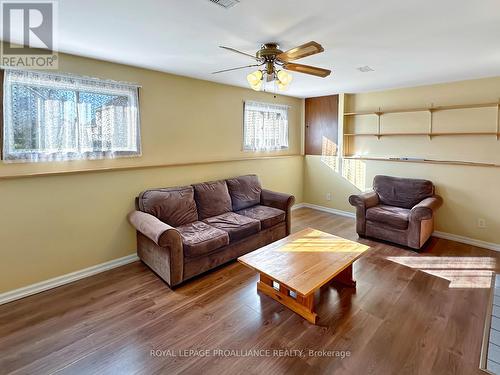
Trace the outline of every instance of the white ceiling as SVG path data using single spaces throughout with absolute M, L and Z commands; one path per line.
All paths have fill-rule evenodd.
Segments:
M 325 49 L 324 53 L 306 58 L 297 62 L 332 69 L 334 73 L 325 79 L 293 73 L 294 79 L 286 95 L 302 97 L 323 95 L 342 92 L 356 92 L 500 75 L 500 1 L 496 0 L 269 0 L 242 0 L 233 8 L 225 9 L 206 0 L 60 0 L 59 5 L 59 47 L 60 51 L 234 85 L 247 87 L 246 75 L 252 68 L 212 76 L 212 71 L 250 64 L 251 59 L 217 48 L 224 44 L 253 54 L 263 42 L 277 41 L 284 50 L 311 40 L 321 43 Z M 367 65 L 375 72 L 361 73 L 355 68 Z

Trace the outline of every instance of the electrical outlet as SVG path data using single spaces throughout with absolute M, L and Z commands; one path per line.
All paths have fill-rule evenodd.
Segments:
M 326 199 L 327 201 L 331 201 L 332 199 L 332 195 L 329 191 L 327 194 L 326 192 Z
M 487 227 L 486 220 L 487 219 L 482 218 L 478 218 L 477 221 L 477 227 L 480 228 L 485 228 Z

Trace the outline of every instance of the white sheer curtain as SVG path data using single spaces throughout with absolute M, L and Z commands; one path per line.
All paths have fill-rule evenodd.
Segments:
M 63 160 L 110 158 L 124 156 L 137 156 L 141 154 L 140 141 L 140 127 L 138 97 L 138 86 L 119 82 L 74 76 L 73 75 L 19 70 L 6 70 L 4 77 L 4 121 L 3 158 L 5 162 L 33 162 Z
M 284 105 L 265 103 L 250 101 L 245 101 L 244 106 L 244 150 L 259 151 L 266 151 L 279 150 L 288 148 L 288 106 Z

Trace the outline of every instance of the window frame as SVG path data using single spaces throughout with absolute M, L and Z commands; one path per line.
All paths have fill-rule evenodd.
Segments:
M 278 103 L 274 103 L 251 100 L 244 100 L 243 103 L 242 123 L 242 127 L 241 148 L 243 152 L 264 153 L 264 152 L 268 153 L 279 152 L 289 150 L 290 146 L 289 142 L 290 128 L 288 119 L 290 106 L 286 104 Z M 245 140 L 246 126 L 246 107 L 247 103 L 254 103 L 267 106 L 281 107 L 286 110 L 287 114 L 287 127 L 286 132 L 287 146 L 285 147 L 258 150 L 253 148 L 247 148 Z
M 40 71 L 24 69 L 17 69 L 13 68 L 5 69 L 0 69 L 0 82 L 1 86 L 0 97 L 0 160 L 4 163 L 32 163 L 45 162 L 49 163 L 63 161 L 81 161 L 98 160 L 120 158 L 133 158 L 142 156 L 141 127 L 140 102 L 140 85 L 133 83 L 110 80 L 84 76 L 74 74 L 49 71 Z M 135 122 L 126 128 L 135 132 L 134 140 L 135 144 L 135 150 L 106 150 L 95 148 L 90 151 L 79 150 L 76 152 L 57 152 L 53 153 L 47 152 L 44 156 L 44 151 L 35 152 L 31 153 L 38 158 L 22 157 L 22 155 L 29 155 L 29 152 L 19 152 L 20 157 L 6 158 L 6 126 L 11 126 L 10 131 L 14 131 L 15 125 L 11 124 L 6 124 L 6 108 L 4 108 L 7 101 L 5 95 L 7 90 L 6 71 L 23 72 L 42 75 L 51 78 L 49 79 L 74 80 L 75 87 L 66 89 L 74 92 L 76 99 L 82 93 L 88 92 L 100 95 L 113 95 L 113 91 L 116 96 L 126 96 L 133 99 L 132 104 L 135 112 L 133 117 Z M 53 90 L 63 90 L 63 88 L 57 86 L 53 86 Z M 74 104 L 78 106 L 78 98 Z M 8 154 L 14 155 L 15 151 Z M 48 83 L 45 87 L 51 87 Z M 94 87 L 84 85 L 95 85 Z M 30 86 L 26 82 L 25 86 Z M 40 160 L 37 155 L 41 155 Z M 10 144 L 8 148 L 13 147 Z M 129 89 L 129 93 L 125 92 Z

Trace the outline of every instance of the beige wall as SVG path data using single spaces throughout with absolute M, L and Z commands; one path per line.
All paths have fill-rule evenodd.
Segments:
M 135 234 L 124 218 L 133 207 L 133 197 L 145 188 L 186 184 L 248 173 L 258 173 L 265 187 L 294 194 L 298 202 L 302 201 L 303 181 L 303 156 L 294 157 L 247 161 L 221 162 L 203 165 L 115 171 L 39 177 L 0 179 L 0 204 L 2 208 L 0 218 L 0 293 L 81 269 L 130 254 L 135 252 Z M 241 150 L 243 100 L 248 99 L 290 104 L 290 148 L 285 152 L 264 155 L 299 155 L 301 147 L 302 100 L 252 91 L 245 89 L 73 56 L 61 55 L 60 70 L 90 76 L 140 83 L 142 87 L 140 95 L 141 107 L 143 156 L 139 158 L 93 161 L 33 164 L 0 164 L 0 177 L 40 172 L 109 167 L 114 167 L 242 158 L 258 156 Z
M 500 168 L 390 162 L 386 161 L 344 161 L 343 175 L 321 161 L 321 157 L 307 156 L 305 160 L 304 201 L 342 210 L 354 211 L 347 201 L 349 195 L 370 187 L 373 177 L 377 174 L 424 178 L 434 181 L 445 202 L 437 217 L 437 230 L 495 243 L 500 243 L 500 197 L 498 193 L 500 184 Z M 384 157 L 389 156 L 421 157 L 445 160 L 455 160 L 500 163 L 500 143 L 494 135 L 485 136 L 449 137 L 436 137 L 431 140 L 427 137 L 383 137 L 379 140 L 375 137 L 358 137 L 345 146 L 350 154 Z M 495 102 L 500 98 L 500 77 L 369 93 L 346 95 L 345 111 L 373 110 L 378 108 L 391 109 L 474 103 Z M 438 112 L 434 115 L 434 132 L 462 131 L 496 131 L 496 109 L 485 108 Z M 429 124 L 429 113 L 409 113 L 383 116 L 381 124 L 382 132 L 427 132 Z M 345 125 L 347 132 L 376 132 L 376 116 L 364 116 L 347 121 Z M 486 219 L 487 228 L 479 228 L 477 222 L 480 217 Z M 332 201 L 326 201 L 326 192 L 332 192 Z

